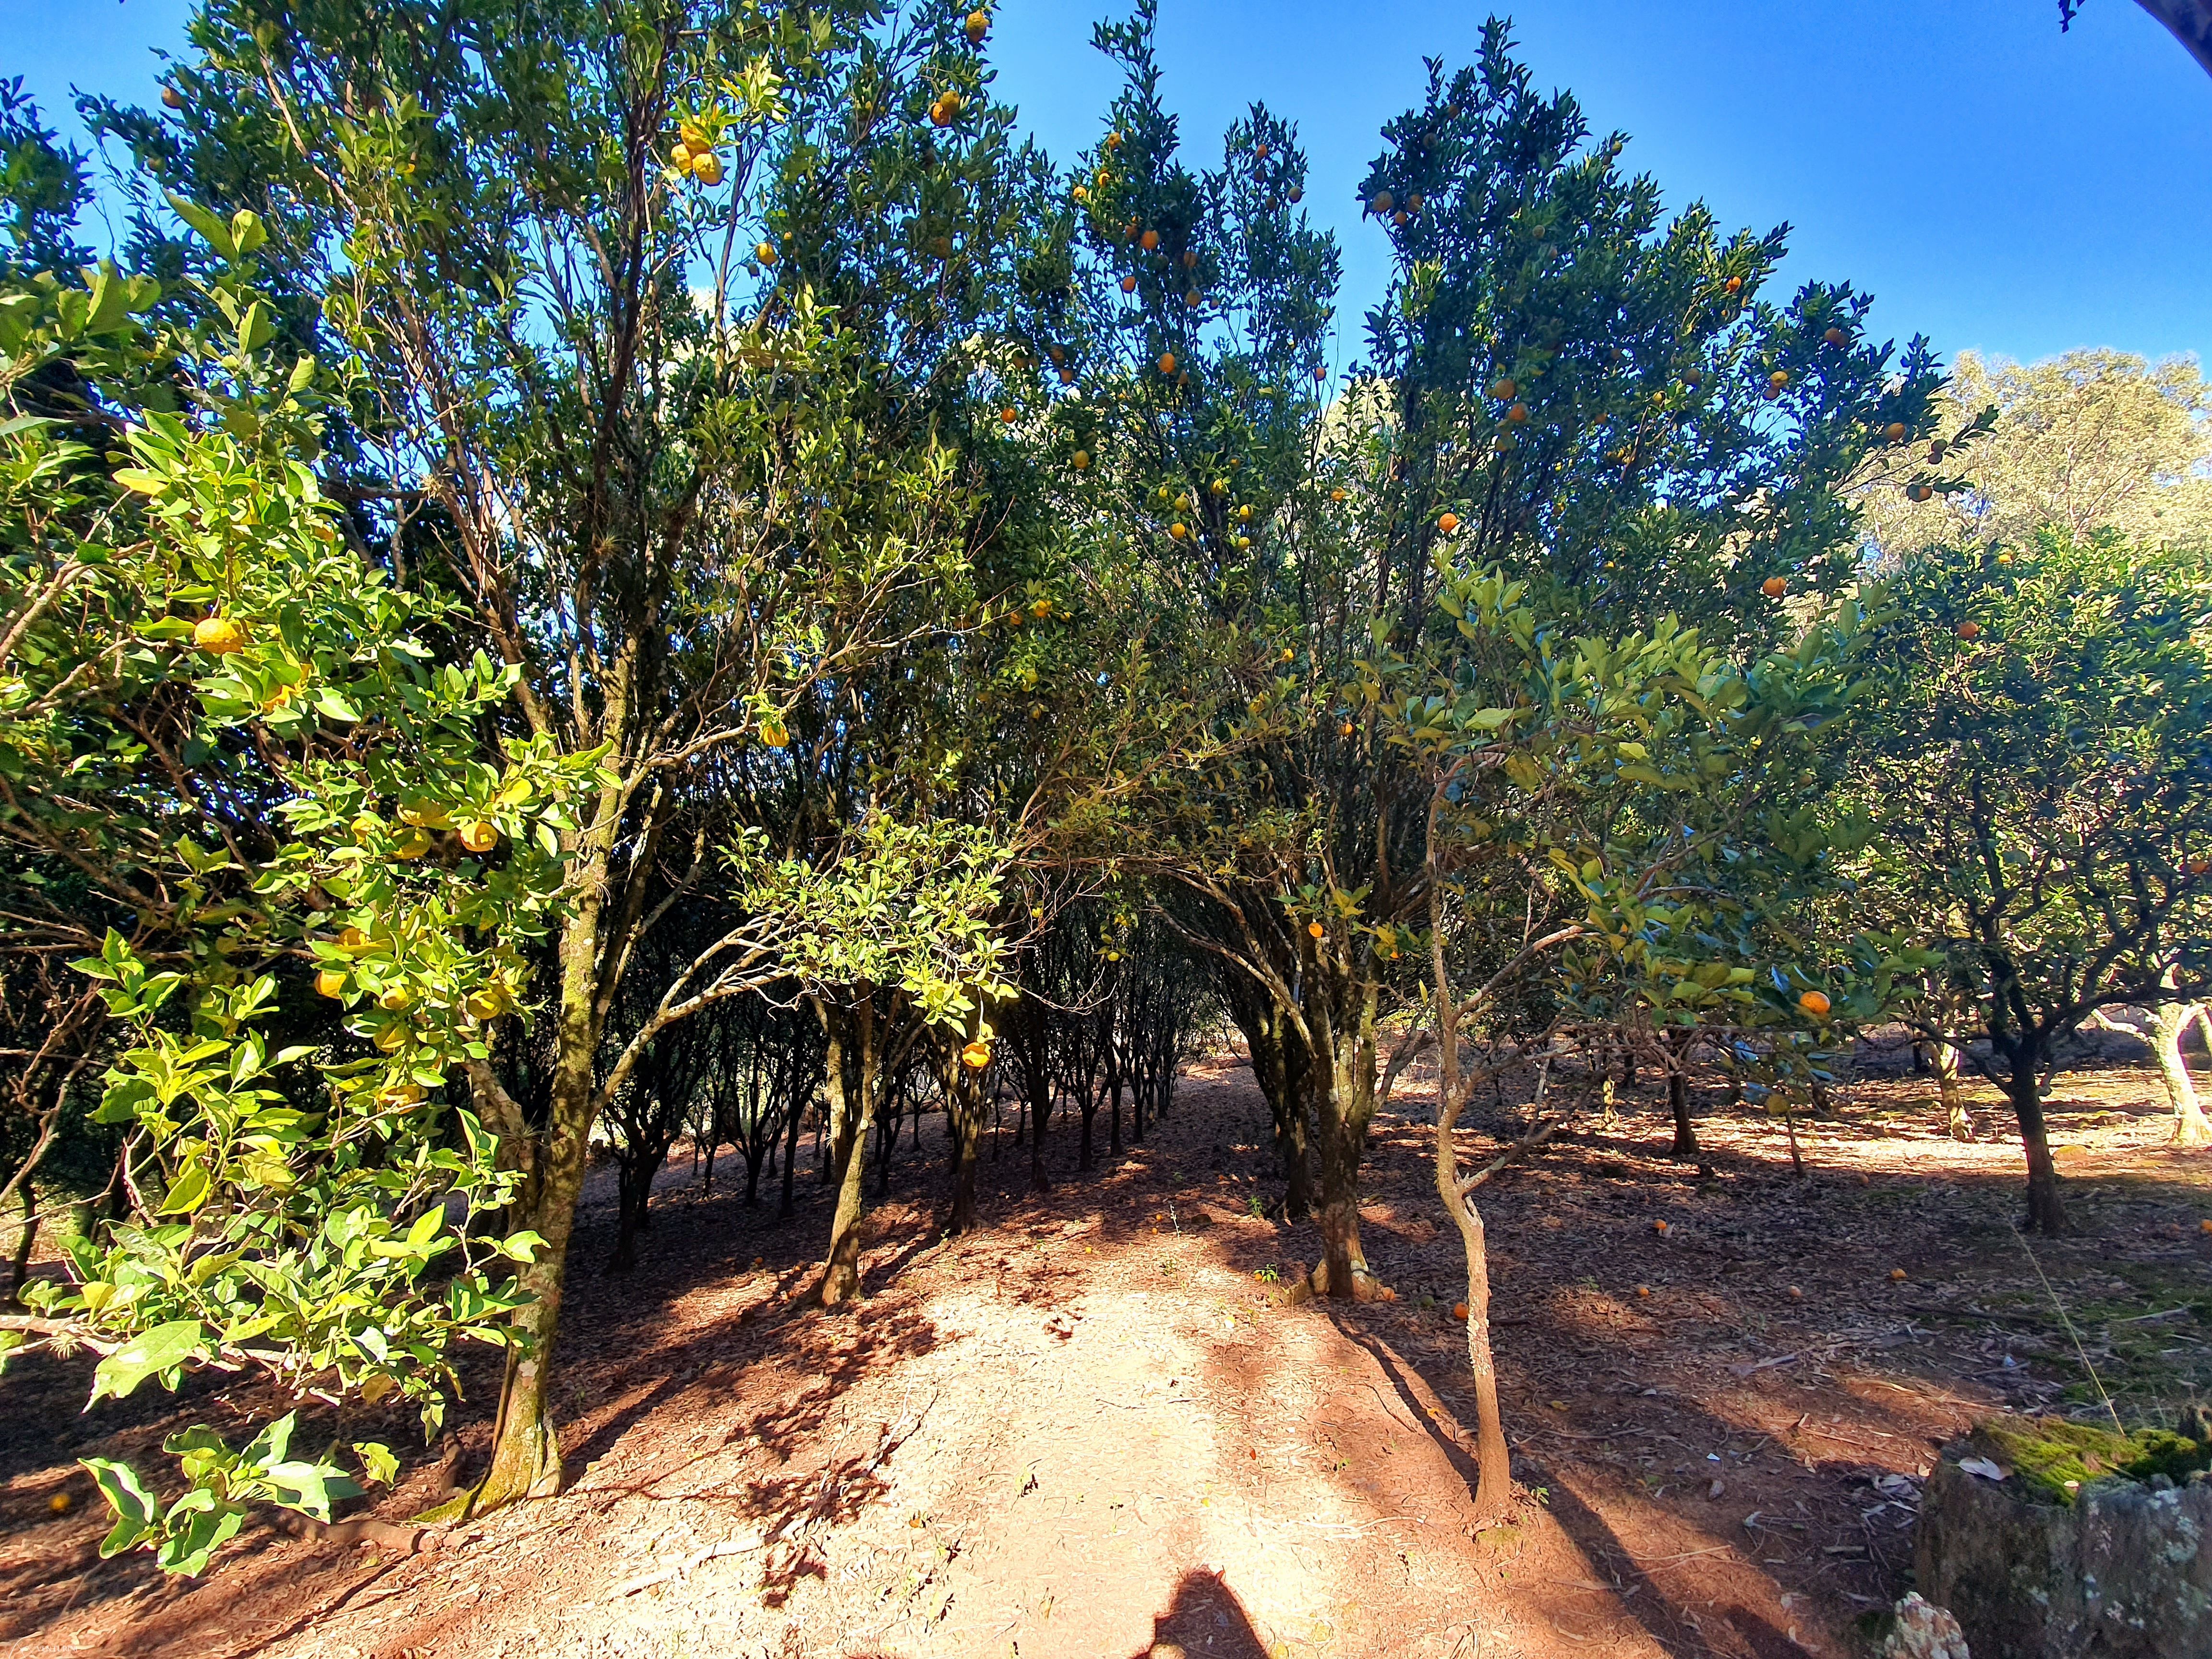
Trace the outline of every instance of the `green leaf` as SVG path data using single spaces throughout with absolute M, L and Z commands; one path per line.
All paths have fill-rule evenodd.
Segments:
M 112 1351 L 96 1366 L 88 1404 L 107 1396 L 125 1397 L 149 1376 L 174 1368 L 206 1352 L 203 1328 L 198 1320 L 182 1320 L 155 1326 Z
M 87 1457 L 79 1462 L 87 1470 L 118 1520 L 98 1549 L 102 1559 L 109 1559 L 136 1546 L 153 1526 L 155 1511 L 155 1499 L 146 1491 L 135 1471 L 129 1465 L 109 1460 Z
M 168 204 L 182 220 L 204 240 L 225 261 L 234 261 L 238 255 L 238 246 L 228 226 L 216 214 L 171 191 L 164 193 Z
M 352 1449 L 363 1468 L 366 1479 L 372 1485 L 390 1485 L 395 1480 L 399 1467 L 398 1459 L 388 1447 L 380 1443 L 354 1443 Z

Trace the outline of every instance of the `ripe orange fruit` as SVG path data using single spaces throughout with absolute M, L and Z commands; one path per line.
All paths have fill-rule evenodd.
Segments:
M 1109 151 L 1118 149 L 1123 140 L 1123 135 L 1117 131 L 1108 132 L 1104 140 L 1104 147 Z
M 1448 535 L 1453 534 L 1459 526 L 1459 521 L 1455 514 L 1447 512 L 1441 515 L 1437 522 L 1437 527 L 1442 533 Z
M 1790 1298 L 1794 1301 L 1803 1299 L 1803 1292 L 1800 1287 L 1793 1285 L 1788 1287 L 1787 1293 Z
M 1072 199 L 1079 204 L 1088 203 L 1090 192 L 1086 185 L 1079 184 L 1073 186 L 1071 194 Z
M 1893 1282 L 1904 1282 L 1907 1277 L 1906 1272 L 1901 1267 L 1894 1267 L 1890 1272 L 1889 1278 Z
M 234 653 L 241 649 L 244 642 L 244 632 L 234 621 L 217 612 L 203 618 L 194 625 L 193 641 L 196 647 L 210 654 L 220 656 Z
M 495 825 L 488 821 L 479 819 L 464 823 L 457 832 L 462 845 L 470 852 L 482 854 L 492 850 L 498 843 L 500 833 Z
M 1155 229 L 1148 228 L 1143 231 L 1139 240 L 1140 246 L 1146 252 L 1155 251 L 1158 246 L 1160 240 L 1159 233 Z
M 1133 274 L 1122 277 L 1121 283 L 1121 290 L 1126 294 L 1133 293 L 1137 286 L 1137 279 Z
M 1831 326 L 1824 332 L 1823 338 L 1827 344 L 1836 347 L 1841 347 L 1846 343 L 1847 337 L 1843 330 L 1837 326 Z
M 1287 197 L 1290 203 L 1295 204 L 1302 201 L 1303 194 L 1303 187 L 1294 186 L 1287 191 Z
M 1063 368 L 1058 373 L 1058 378 L 1062 385 L 1068 386 L 1074 384 L 1076 378 L 1075 373 L 1070 368 Z
M 1778 369 L 1769 375 L 1769 383 L 1771 387 L 1778 391 L 1786 386 L 1790 378 L 1787 371 Z
M 979 1040 L 973 1040 L 965 1044 L 961 1052 L 962 1063 L 970 1069 L 980 1070 L 988 1066 L 991 1056 L 991 1048 L 988 1042 Z
M 1264 142 L 1255 145 L 1255 159 L 1263 161 L 1268 159 L 1271 155 L 1271 147 Z
M 1186 292 L 1184 298 L 1187 307 L 1195 309 L 1203 304 L 1203 296 L 1198 289 L 1193 289 Z
M 1317 920 L 1310 923 L 1307 930 L 1312 938 L 1318 940 L 1325 937 L 1326 930 L 1322 923 Z
M 1071 458 L 1071 463 L 1076 471 L 1086 470 L 1091 462 L 1091 458 L 1087 451 L 1078 448 Z
M 1341 502 L 1346 499 L 1346 493 L 1342 488 L 1333 488 L 1330 492 L 1330 498 L 1333 502 Z
M 2191 861 L 2189 866 L 2189 872 L 2192 875 L 2203 875 L 2212 870 L 2212 860 L 2200 859 Z
M 1761 585 L 1761 592 L 1769 598 L 1781 598 L 1787 592 L 1788 585 L 1786 578 L 1778 575 L 1767 578 Z
M 1799 1007 L 1815 1018 L 1825 1018 L 1831 1011 L 1831 1003 L 1828 997 L 1818 990 L 1806 990 L 1797 1000 Z
M 1408 222 L 1409 216 L 1406 210 L 1399 210 L 1391 216 L 1394 226 L 1402 227 Z
M 1003 423 L 1010 425 L 1015 423 L 1018 417 L 1018 411 L 1011 406 L 1001 409 L 1000 416 Z
M 695 154 L 685 142 L 680 140 L 670 149 L 668 158 L 671 165 L 677 172 L 688 173 L 690 170 Z
M 1179 541 L 1186 539 L 1189 534 L 1188 526 L 1177 520 L 1170 526 L 1169 532 L 1171 538 Z
M 1515 402 L 1509 406 L 1505 412 L 1505 420 L 1516 424 L 1524 422 L 1528 419 L 1529 412 L 1525 403 Z
M 1654 1222 L 1653 1225 L 1655 1232 L 1662 1236 L 1669 1231 L 1670 1224 L 1666 1219 L 1661 1219 Z
M 1195 269 L 1199 257 L 1195 250 L 1186 249 L 1181 256 L 1181 263 L 1185 269 Z
M 1960 623 L 1955 631 L 1958 637 L 1962 640 L 1970 641 L 1977 637 L 1980 630 L 1979 624 L 1971 620 Z
M 1395 199 L 1390 191 L 1386 190 L 1378 193 L 1370 203 L 1370 210 L 1378 216 L 1391 214 L 1395 205 Z
M 964 30 L 967 37 L 972 44 L 981 44 L 986 36 L 990 21 L 988 13 L 980 9 L 969 13 L 964 21 Z
M 1176 360 L 1172 351 L 1163 353 L 1158 360 L 1158 366 L 1159 373 L 1164 376 L 1171 376 L 1176 373 Z
M 344 994 L 348 977 L 343 971 L 331 967 L 319 971 L 316 977 L 315 985 L 318 994 L 329 999 L 339 999 Z
M 1924 483 L 1916 483 L 1907 487 L 1905 493 L 1909 499 L 1916 502 L 1923 502 L 1931 498 L 1934 492 L 1931 488 Z
M 1468 1304 L 1464 1302 L 1459 1302 L 1455 1304 L 1452 1309 L 1452 1316 L 1455 1320 L 1464 1322 L 1470 1317 Z
M 1742 278 L 1738 276 L 1730 276 L 1723 285 L 1726 293 L 1732 295 L 1739 293 L 1742 286 Z
M 724 176 L 723 165 L 719 156 L 711 150 L 694 156 L 690 165 L 691 175 L 702 185 L 710 187 L 719 185 Z
M 1907 435 L 1908 429 L 1904 422 L 1893 422 L 1883 429 L 1883 437 L 1892 444 L 1903 442 Z
M 1347 719 L 1340 725 L 1339 733 L 1341 738 L 1349 738 L 1354 735 L 1355 730 L 1354 724 Z
M 1518 389 L 1516 381 L 1509 376 L 1499 380 L 1489 388 L 1489 395 L 1493 398 L 1502 401 L 1510 401 L 1516 397 Z
M 174 87 L 164 86 L 161 95 L 161 101 L 166 107 L 173 111 L 182 111 L 185 106 L 185 99 Z

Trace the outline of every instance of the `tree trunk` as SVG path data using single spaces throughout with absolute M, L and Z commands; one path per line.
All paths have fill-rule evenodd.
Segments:
M 1050 1184 L 1045 1171 L 1043 1158 L 1044 1138 L 1052 1109 L 1052 1088 L 1050 1078 L 1041 1060 L 1044 1041 L 1039 1037 L 1040 1062 L 1030 1086 L 1030 1176 L 1031 1190 L 1039 1194 L 1048 1190 Z
M 2182 1048 L 2183 1036 L 2201 1012 L 2201 1005 L 2172 1003 L 2160 1005 L 2154 1012 L 2154 1041 L 2157 1060 L 2175 1120 L 2171 1138 L 2174 1145 L 2193 1147 L 2212 1145 L 2212 1121 L 2208 1121 L 2191 1077 Z
M 1972 1123 L 1966 1104 L 1960 1049 L 1946 1041 L 1933 1044 L 1931 1066 L 1938 1084 L 1939 1103 L 1944 1113 L 1948 1133 L 1954 1141 L 1971 1142 L 1973 1139 Z
M 465 1517 L 483 1514 L 520 1499 L 557 1494 L 563 1479 L 557 1437 L 550 1407 L 551 1365 L 576 1211 L 588 1169 L 591 1130 L 598 1105 L 596 1064 L 603 1029 L 598 997 L 605 868 L 603 850 L 578 872 L 580 898 L 562 927 L 558 956 L 560 980 L 545 1127 L 536 1135 L 486 1068 L 472 1074 L 481 1109 L 496 1107 L 486 1118 L 501 1140 L 501 1158 L 525 1173 L 513 1212 L 519 1228 L 534 1232 L 544 1242 L 517 1274 L 520 1291 L 528 1300 L 515 1313 L 493 1436 L 491 1464 L 480 1483 L 442 1508 Z
M 22 1219 L 12 1260 L 7 1300 L 11 1304 L 21 1304 L 27 1280 L 28 1264 L 33 1250 L 40 1225 L 33 1183 L 27 1178 L 21 1182 L 18 1190 L 22 1206 Z
M 1699 1147 L 1692 1116 L 1687 1069 L 1689 1033 L 1678 1042 L 1670 1042 L 1667 1048 L 1668 1098 L 1674 1122 L 1674 1139 L 1669 1156 L 1678 1158 L 1693 1159 L 1699 1156 Z
M 986 1110 L 982 1072 L 955 1061 L 953 1083 L 948 1097 L 948 1126 L 954 1152 L 954 1187 L 951 1213 L 946 1230 L 948 1235 L 960 1236 L 975 1231 L 976 1224 L 976 1175 Z
M 1502 1425 L 1502 1414 L 1491 1340 L 1486 1232 L 1478 1206 L 1458 1191 L 1457 1163 L 1450 1122 L 1437 1127 L 1435 1165 L 1437 1189 L 1462 1237 L 1467 1277 L 1467 1346 L 1474 1382 L 1479 1474 L 1474 1508 L 1478 1522 L 1496 1518 L 1507 1507 L 1510 1494 L 1510 1454 Z
M 1316 1293 L 1360 1302 L 1382 1298 L 1384 1290 L 1364 1261 L 1358 1231 L 1358 1181 L 1361 1156 L 1375 1104 L 1375 1047 L 1370 1023 L 1375 996 L 1370 987 L 1364 998 L 1364 1018 L 1357 1032 L 1335 1032 L 1316 997 L 1305 1012 L 1309 1022 L 1318 1022 L 1327 1048 L 1327 1061 L 1310 1066 L 1307 1076 L 1316 1096 L 1322 1258 L 1312 1277 Z
M 779 1218 L 788 1218 L 795 1213 L 794 1186 L 798 1146 L 802 1133 L 807 1103 L 802 1101 L 792 1103 L 786 1127 Z
M 2068 1225 L 2044 1120 L 2033 1044 L 2022 1038 L 2014 1048 L 2006 1090 L 2019 1123 L 2027 1164 L 2027 1230 L 2052 1237 L 2065 1233 Z
M 1092 1164 L 1093 1125 L 1099 1101 L 1087 1091 L 1080 1110 L 1080 1138 L 1079 1158 L 1079 1170 L 1089 1170 Z
M 494 1431 L 492 1463 L 478 1486 L 456 1500 L 459 1517 L 482 1515 L 520 1499 L 557 1494 L 563 1479 L 557 1438 L 550 1407 L 551 1364 L 564 1288 L 567 1255 L 588 1161 L 589 1073 L 583 1078 L 582 1105 L 566 1110 L 557 1079 L 553 1108 L 557 1127 L 543 1149 L 534 1193 L 518 1215 L 522 1226 L 540 1234 L 546 1244 L 518 1274 L 521 1291 L 532 1299 L 517 1313 L 514 1326 L 522 1345 L 510 1347 Z
M 874 1019 L 872 1004 L 865 1000 L 854 1011 L 831 1009 L 828 1014 L 829 1050 L 825 1068 L 831 1122 L 836 1126 L 830 1155 L 838 1191 L 829 1252 L 818 1293 L 820 1305 L 833 1309 L 852 1297 L 859 1288 L 860 1231 L 865 1206 L 866 1143 L 875 1081 Z

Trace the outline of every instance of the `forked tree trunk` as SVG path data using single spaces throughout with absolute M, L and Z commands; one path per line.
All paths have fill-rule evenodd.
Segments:
M 1474 1384 L 1479 1473 L 1474 1507 L 1477 1522 L 1495 1519 L 1508 1505 L 1510 1492 L 1510 1454 L 1502 1425 L 1502 1415 L 1491 1338 L 1486 1230 L 1478 1207 L 1460 1189 L 1453 1132 L 1458 1112 L 1444 1116 L 1441 1112 L 1436 1130 L 1434 1158 L 1437 1189 L 1462 1238 L 1467 1273 L 1467 1349 Z
M 1962 1066 L 1960 1049 L 1949 1042 L 1938 1042 L 1934 1045 L 1931 1066 L 1938 1085 L 1939 1103 L 1945 1115 L 1947 1132 L 1954 1141 L 1971 1142 L 1973 1139 L 1973 1128 L 1966 1105 L 1962 1079 Z
M 2173 1114 L 2172 1144 L 2191 1147 L 2212 1145 L 2212 1120 L 2208 1120 L 2191 1077 L 2181 1044 L 2190 1025 L 2201 1016 L 2202 1005 L 2171 1003 L 2160 1005 L 2154 1012 L 2154 1040 L 2158 1064 Z

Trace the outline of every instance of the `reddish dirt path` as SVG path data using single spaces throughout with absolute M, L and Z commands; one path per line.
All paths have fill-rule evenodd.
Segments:
M 1917 1084 L 1861 1085 L 1837 1122 L 1800 1130 L 1811 1178 L 1793 1181 L 1780 1129 L 1709 1106 L 1703 1167 L 1668 1162 L 1662 1108 L 1648 1097 L 1484 1190 L 1495 1259 L 1499 1356 L 1523 1499 L 1510 1524 L 1471 1536 L 1457 1240 L 1436 1224 L 1418 1084 L 1376 1127 L 1364 1212 L 1370 1257 L 1401 1299 L 1358 1310 L 1285 1305 L 1265 1272 L 1315 1256 L 1313 1233 L 1252 1217 L 1249 1199 L 1272 1190 L 1249 1072 L 1199 1066 L 1149 1144 L 1109 1170 L 1073 1172 L 1073 1125 L 1055 1125 L 1054 1191 L 1019 1194 L 1025 1153 L 985 1164 L 987 1233 L 939 1244 L 925 1208 L 894 1203 L 876 1212 L 861 1309 L 834 1318 L 793 1307 L 827 1212 L 804 1166 L 793 1224 L 671 1170 L 635 1274 L 600 1276 L 612 1229 L 604 1207 L 580 1231 L 565 1366 L 569 1492 L 489 1519 L 456 1553 L 385 1559 L 255 1532 L 200 1586 L 164 1583 L 142 1557 L 101 1565 L 78 1455 L 133 1451 L 186 1420 L 228 1420 L 214 1386 L 72 1424 L 86 1365 L 34 1360 L 8 1377 L 0 1447 L 0 1632 L 21 1652 L 398 1658 L 413 1655 L 1080 1656 L 1779 1656 L 1858 1651 L 1852 1620 L 1900 1592 L 1917 1482 L 1936 1446 L 1991 1403 L 2047 1404 L 2077 1375 L 2010 1231 L 2017 1151 L 1932 1139 Z M 2124 1069 L 2063 1082 L 2055 1109 L 2082 1237 L 2036 1252 L 2101 1363 L 2145 1402 L 2209 1384 L 2206 1159 L 2164 1151 L 2152 1077 Z M 928 1130 L 893 1189 L 934 1196 L 943 1183 L 937 1134 Z M 434 1478 L 426 1453 L 384 1515 L 420 1506 Z M 486 1432 L 472 1405 L 456 1413 L 473 1455 Z

